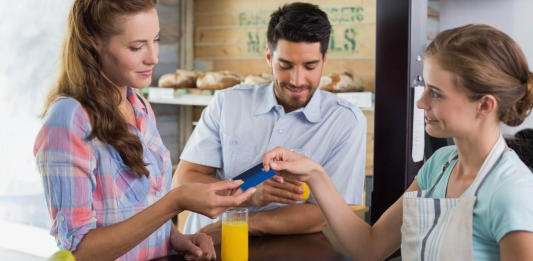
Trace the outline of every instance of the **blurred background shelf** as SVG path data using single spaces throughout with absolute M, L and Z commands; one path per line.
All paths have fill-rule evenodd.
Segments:
M 148 97 L 148 101 L 151 103 L 164 104 L 187 105 L 198 106 L 208 106 L 211 101 L 213 97 L 213 95 L 200 95 L 187 94 L 183 95 L 175 96 L 175 97 L 171 99 L 167 99 L 157 98 L 156 99 Z
M 178 105 L 201 106 L 208 106 L 213 98 L 216 91 L 193 89 L 175 89 L 169 88 L 149 87 L 142 90 L 142 94 L 146 95 L 149 102 L 155 104 L 171 104 Z M 373 93 L 367 92 L 354 92 L 350 93 L 336 93 L 336 95 L 348 101 L 357 106 L 364 111 L 373 111 L 374 109 Z

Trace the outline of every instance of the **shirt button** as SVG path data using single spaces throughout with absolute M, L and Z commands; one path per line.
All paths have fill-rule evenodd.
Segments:
M 63 222 L 65 218 L 63 217 L 65 216 L 60 216 L 59 218 L 60 222 Z
M 158 236 L 161 236 L 162 232 L 161 234 L 161 231 L 159 231 L 157 232 Z
M 156 196 L 159 197 L 161 196 L 161 192 L 157 191 L 159 192 L 156 192 Z
M 278 131 L 277 129 L 278 133 L 282 133 L 283 132 L 282 129 L 278 129 Z

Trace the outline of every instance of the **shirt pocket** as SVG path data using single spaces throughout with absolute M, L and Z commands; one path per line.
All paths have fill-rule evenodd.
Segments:
M 251 162 L 254 155 L 255 148 L 255 144 L 252 142 L 232 137 L 222 132 L 222 148 L 223 166 L 225 177 L 225 179 L 231 179 L 241 173 L 245 171 L 251 167 Z
M 144 203 L 151 186 L 151 181 L 144 175 L 141 177 L 129 167 L 123 163 L 121 159 L 117 159 L 110 157 L 110 163 L 111 167 L 114 172 L 114 196 L 117 201 L 119 208 L 125 208 L 140 205 L 144 205 Z

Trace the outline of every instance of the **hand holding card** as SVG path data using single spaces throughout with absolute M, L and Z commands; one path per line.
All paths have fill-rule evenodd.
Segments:
M 272 177 L 276 175 L 275 171 L 271 169 L 268 171 L 264 171 L 263 168 L 263 163 L 259 163 L 259 164 L 246 171 L 239 175 L 233 178 L 233 180 L 239 180 L 239 179 L 243 181 L 240 187 L 245 192 L 248 188 L 257 186 L 258 185 Z

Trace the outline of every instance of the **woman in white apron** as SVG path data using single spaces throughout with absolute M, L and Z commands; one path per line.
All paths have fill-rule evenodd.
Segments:
M 321 166 L 307 158 L 293 153 L 283 148 L 276 148 L 264 155 L 265 168 L 273 168 L 282 176 L 307 182 L 330 227 L 341 244 L 355 260 L 383 260 L 401 246 L 403 260 L 533 260 L 533 174 L 507 146 L 500 133 L 500 122 L 513 126 L 519 126 L 529 114 L 533 104 L 533 75 L 530 71 L 522 51 L 511 38 L 494 28 L 483 25 L 470 25 L 441 32 L 426 49 L 423 74 L 426 88 L 417 106 L 425 111 L 426 130 L 429 135 L 442 138 L 453 137 L 455 144 L 438 150 L 424 165 L 403 197 L 390 207 L 372 227 L 357 217 L 348 207 L 329 179 Z

